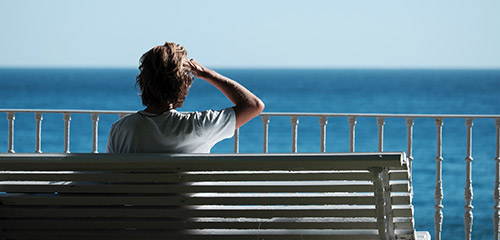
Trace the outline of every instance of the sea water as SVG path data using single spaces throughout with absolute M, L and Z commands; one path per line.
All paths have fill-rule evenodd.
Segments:
M 240 82 L 263 100 L 266 105 L 265 112 L 359 113 L 444 114 L 500 114 L 500 70 L 378 70 L 356 69 L 217 69 L 223 74 Z M 137 111 L 143 108 L 135 83 L 136 69 L 0 69 L 0 109 L 68 109 Z M 445 119 L 443 127 L 443 177 L 444 199 L 443 239 L 461 239 L 464 235 L 463 217 L 465 174 L 466 140 L 465 119 Z M 473 239 L 491 239 L 493 235 L 493 197 L 495 157 L 495 127 L 493 119 L 475 119 L 473 131 L 473 162 L 474 214 Z M 416 230 L 429 231 L 434 239 L 434 190 L 435 186 L 436 128 L 434 119 L 415 119 L 413 146 L 413 180 Z M 195 80 L 184 105 L 179 111 L 192 111 L 230 107 L 230 102 L 212 86 L 201 80 Z M 64 152 L 64 122 L 61 114 L 44 114 L 42 124 L 42 152 Z M 72 114 L 70 152 L 90 152 L 92 148 L 92 122 L 89 114 Z M 16 152 L 35 152 L 35 122 L 33 113 L 17 113 L 15 121 L 15 136 L 14 147 Z M 349 152 L 349 124 L 345 117 L 332 117 L 327 120 L 327 152 Z M 286 117 L 271 117 L 269 128 L 269 152 L 291 152 L 291 132 L 290 119 Z M 319 152 L 320 130 L 318 117 L 300 117 L 299 122 L 298 152 Z M 406 123 L 404 118 L 387 118 L 385 124 L 384 151 L 406 151 Z M 356 128 L 356 151 L 377 151 L 377 126 L 375 118 L 358 118 Z M 257 117 L 240 129 L 240 152 L 262 152 L 262 121 Z M 111 124 L 119 118 L 115 115 L 101 115 L 99 121 L 99 151 L 104 152 L 108 132 Z M 0 117 L 0 151 L 7 151 L 8 133 L 6 114 Z M 215 145 L 211 152 L 232 152 L 233 146 L 232 138 Z

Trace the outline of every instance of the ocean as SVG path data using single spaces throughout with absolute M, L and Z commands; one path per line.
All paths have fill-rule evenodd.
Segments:
M 464 114 L 500 114 L 500 70 L 398 70 L 342 69 L 216 69 L 221 73 L 240 82 L 261 98 L 266 104 L 265 112 L 340 113 Z M 68 109 L 137 111 L 143 108 L 135 84 L 136 69 L 0 69 L 0 109 Z M 466 145 L 466 128 L 464 119 L 445 119 L 443 127 L 443 185 L 444 191 L 443 208 L 443 239 L 460 239 L 464 234 L 463 218 Z M 473 162 L 474 214 L 473 239 L 489 239 L 493 237 L 493 202 L 495 143 L 495 127 L 493 119 L 475 119 L 473 131 Z M 413 166 L 414 199 L 416 230 L 429 231 L 434 239 L 434 204 L 436 141 L 436 127 L 433 119 L 416 119 L 414 127 Z M 179 111 L 189 111 L 226 108 L 232 104 L 212 86 L 201 80 L 195 80 L 184 105 Z M 64 122 L 61 114 L 45 114 L 42 124 L 42 152 L 64 152 Z M 14 148 L 16 152 L 35 152 L 35 121 L 32 113 L 17 113 L 15 121 L 15 137 Z M 92 148 L 92 123 L 88 114 L 79 115 L 73 114 L 71 122 L 71 152 L 90 152 Z M 271 117 L 269 128 L 269 152 L 291 152 L 291 132 L 290 119 L 286 117 Z M 327 152 L 349 152 L 349 127 L 346 117 L 328 118 L 327 133 Z M 298 152 L 318 152 L 320 139 L 318 118 L 302 116 L 299 120 Z M 406 124 L 404 119 L 386 119 L 383 150 L 390 151 L 406 151 Z M 377 127 L 375 118 L 358 118 L 356 128 L 356 151 L 377 151 Z M 256 118 L 240 129 L 240 152 L 262 152 L 262 121 Z M 108 132 L 111 124 L 119 118 L 114 115 L 101 115 L 99 122 L 99 151 L 104 152 Z M 0 151 L 7 151 L 8 133 L 6 113 L 0 115 Z M 216 145 L 211 152 L 232 152 L 233 140 L 229 139 Z

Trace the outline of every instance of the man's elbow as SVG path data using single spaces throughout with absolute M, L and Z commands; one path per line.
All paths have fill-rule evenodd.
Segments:
M 265 106 L 265 104 L 258 98 L 251 101 L 248 101 L 244 104 L 239 104 L 233 107 L 234 110 L 236 115 L 236 128 L 238 128 L 245 124 L 247 122 L 256 117 L 264 110 Z
M 254 104 L 254 108 L 257 116 L 258 115 L 265 109 L 265 104 L 259 99 L 257 99 Z

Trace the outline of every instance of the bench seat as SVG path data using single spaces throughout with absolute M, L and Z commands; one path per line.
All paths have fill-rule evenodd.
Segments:
M 410 188 L 410 177 L 404 152 L 385 152 L 379 153 L 265 154 L 0 154 L 0 239 L 239 239 L 415 239 L 412 199 Z

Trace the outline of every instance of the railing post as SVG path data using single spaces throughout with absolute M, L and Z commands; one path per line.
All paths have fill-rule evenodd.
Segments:
M 236 130 L 235 128 L 234 135 L 234 139 L 233 152 L 235 153 L 239 153 L 239 128 L 237 128 Z
M 472 153 L 472 134 L 473 118 L 466 118 L 467 136 L 467 155 L 465 159 L 466 163 L 466 180 L 464 196 L 465 198 L 465 205 L 464 207 L 465 211 L 464 215 L 465 233 L 465 239 L 471 239 L 472 228 L 473 222 L 473 215 L 472 211 L 473 207 L 472 202 L 473 198 L 472 177 L 471 179 L 472 171 L 472 160 L 473 162 Z
M 413 159 L 412 152 L 413 142 L 412 144 L 413 138 L 413 128 L 414 122 L 413 118 L 406 118 L 407 132 L 407 148 L 408 166 L 408 170 L 410 175 L 409 179 L 410 187 L 411 188 L 410 191 L 413 196 L 412 174 L 412 163 Z
M 93 122 L 93 142 L 92 153 L 98 153 L 98 128 L 99 114 L 97 113 L 92 113 L 91 116 L 91 118 Z
M 500 118 L 496 118 L 498 119 L 495 119 L 496 133 L 496 146 L 495 169 L 495 177 L 494 192 L 493 196 L 494 200 L 494 207 L 493 205 L 494 212 L 493 216 L 494 232 L 495 236 L 494 237 L 495 240 L 499 240 L 500 227 L 499 222 L 500 224 Z
M 350 128 L 350 139 L 349 150 L 350 152 L 354 152 L 355 150 L 355 133 L 356 117 L 354 116 L 350 116 L 348 117 L 348 121 Z
M 324 153 L 325 151 L 326 153 L 326 126 L 328 122 L 327 121 L 327 116 L 321 116 L 319 117 L 320 131 L 320 152 Z
M 297 145 L 298 129 L 299 119 L 298 121 L 298 116 L 291 116 L 290 119 L 291 119 L 292 131 L 292 153 L 297 153 Z
M 37 112 L 35 113 L 36 127 L 36 134 L 35 151 L 37 153 L 42 153 L 41 148 L 41 123 L 43 119 L 43 113 L 41 112 Z
M 70 137 L 70 129 L 71 113 L 64 113 L 63 120 L 64 118 L 65 125 L 64 150 L 65 153 L 70 153 L 69 147 Z
M 443 215 L 442 208 L 443 210 L 442 200 L 443 200 L 442 177 L 442 163 L 443 159 L 442 154 L 442 132 L 443 120 L 440 118 L 435 118 L 435 122 L 437 130 L 437 152 L 435 160 L 436 162 L 436 175 L 435 198 L 435 213 L 434 217 L 435 225 L 435 236 L 436 240 L 440 240 L 441 238 Z
M 378 133 L 378 151 L 381 152 L 383 151 L 383 138 L 384 130 L 385 118 L 383 117 L 377 117 Z
M 263 125 L 263 153 L 268 153 L 268 128 L 270 120 L 269 121 L 269 116 L 261 116 Z
M 8 127 L 8 153 L 15 153 L 14 148 L 14 127 L 15 113 L 13 112 L 9 112 L 7 113 Z

